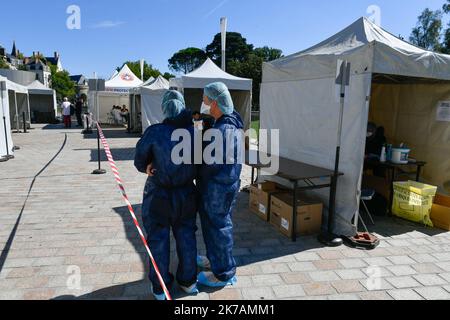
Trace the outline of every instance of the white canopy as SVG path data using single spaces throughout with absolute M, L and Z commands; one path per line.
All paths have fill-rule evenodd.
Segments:
M 194 71 L 180 78 L 176 79 L 177 78 L 170 79 L 170 88 L 177 88 L 183 91 L 187 107 L 188 107 L 195 111 L 200 111 L 203 94 L 203 88 L 209 84 L 216 82 L 222 82 L 229 88 L 234 104 L 235 108 L 242 118 L 246 129 L 249 129 L 251 118 L 252 94 L 252 79 L 240 78 L 227 73 L 218 67 L 212 60 L 208 58 L 203 65 Z
M 19 119 L 19 109 L 29 115 L 28 90 L 26 87 L 11 81 L 4 77 L 0 76 L 0 157 L 7 155 L 14 155 L 13 144 L 11 133 L 12 126 L 16 129 L 20 127 L 22 124 Z M 5 134 L 5 128 L 3 120 L 2 120 L 4 116 L 6 120 L 6 137 Z M 18 96 L 17 94 L 21 94 L 23 96 Z M 5 143 L 7 139 L 8 144 Z
M 161 106 L 162 99 L 164 95 L 169 89 L 169 82 L 164 77 L 160 76 L 149 86 L 143 87 L 140 88 L 141 102 L 141 113 L 142 127 L 143 133 L 150 126 L 156 124 L 161 123 L 164 118 L 162 111 Z
M 126 64 L 122 68 L 119 73 L 110 80 L 106 81 L 105 85 L 106 91 L 121 92 L 129 92 L 130 89 L 138 87 L 143 83 L 130 69 Z
M 6 82 L 6 86 L 7 90 L 9 90 L 13 91 L 17 93 L 21 93 L 26 94 L 28 93 L 28 88 L 24 86 L 7 79 L 7 78 L 0 76 L 0 81 L 2 81 Z
M 415 46 L 396 37 L 365 18 L 361 18 L 354 23 L 337 34 L 311 48 L 264 65 L 264 82 L 275 81 L 281 77 L 287 80 L 297 80 L 328 77 L 336 75 L 336 58 L 349 60 L 352 64 L 352 74 L 377 73 L 426 78 L 450 80 L 450 56 L 431 52 Z
M 36 80 L 27 86 L 29 94 L 36 94 L 49 95 L 53 95 L 55 90 L 48 88 L 38 80 Z
M 358 214 L 367 125 L 371 103 L 372 83 L 375 76 L 382 74 L 391 76 L 413 77 L 411 81 L 415 81 L 419 78 L 450 80 L 450 56 L 430 52 L 419 48 L 397 38 L 365 18 L 361 18 L 347 28 L 310 49 L 264 64 L 261 91 L 261 129 L 280 129 L 280 156 L 330 169 L 334 168 L 336 141 L 340 104 L 336 86 L 336 73 L 339 60 L 346 60 L 351 63 L 350 83 L 346 90 L 342 138 L 340 170 L 345 175 L 339 179 L 337 194 L 337 211 L 334 232 L 338 234 L 352 236 L 356 233 L 351 219 Z M 328 190 L 313 193 L 328 204 Z M 394 114 L 385 111 L 383 116 L 391 122 L 396 121 Z M 428 105 L 419 109 L 431 115 L 434 106 Z M 413 102 L 402 102 L 401 111 Z M 450 96 L 441 96 L 440 99 L 450 100 Z M 400 90 L 398 85 L 390 91 Z M 436 92 L 431 89 L 430 94 L 436 96 Z M 392 94 L 393 100 L 400 95 Z M 391 101 L 388 105 L 393 105 L 396 101 Z M 411 115 L 404 120 L 411 119 Z
M 9 81 L 5 78 L 0 76 L 0 157 L 6 156 L 7 154 L 12 155 L 14 154 L 13 146 L 14 146 L 12 139 L 11 132 L 10 115 L 9 111 L 8 92 L 6 88 L 6 82 Z M 5 125 L 3 121 L 4 116 L 6 120 L 6 130 L 5 129 Z M 5 137 L 5 130 L 7 135 Z
M 56 118 L 58 111 L 56 99 L 56 91 L 52 89 L 48 88 L 39 81 L 36 80 L 27 86 L 30 98 L 30 109 L 32 120 L 36 123 L 45 123 L 53 121 Z
M 164 90 L 168 90 L 169 88 L 169 81 L 160 75 L 157 79 L 152 82 L 151 84 L 141 88 L 141 89 L 146 88 L 144 89 L 156 90 L 160 90 L 160 89 Z
M 181 79 L 171 79 L 170 84 L 171 87 L 177 87 L 181 85 L 183 89 L 184 88 L 203 88 L 207 85 L 214 82 L 220 81 L 226 84 L 230 90 L 252 90 L 252 80 L 244 78 L 237 77 L 227 73 L 218 67 L 212 60 L 208 58 L 202 66 L 192 72 L 181 77 Z
M 155 78 L 153 77 L 151 77 L 140 86 L 147 86 L 151 84 L 155 81 Z

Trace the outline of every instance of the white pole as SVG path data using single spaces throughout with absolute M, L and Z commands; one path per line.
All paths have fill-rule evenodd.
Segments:
M 18 111 L 17 100 L 17 93 L 18 92 L 14 91 L 15 101 L 16 118 L 16 120 L 17 132 L 20 133 L 20 124 Z
M 145 82 L 144 81 L 144 63 L 145 63 L 144 59 L 141 59 L 140 62 L 141 77 L 141 81 Z
M 222 17 L 220 21 L 221 27 L 222 45 L 222 64 L 221 64 L 223 72 L 224 71 L 226 71 L 226 42 L 227 24 L 227 19 L 226 17 Z
M 2 81 L 1 83 L 0 81 L 0 99 L 2 114 L 2 119 L 0 119 L 0 120 L 5 127 L 3 130 L 5 133 L 6 155 L 9 155 L 9 147 L 8 134 L 7 130 L 6 117 L 3 99 L 3 93 L 4 89 L 6 92 L 6 82 Z M 0 157 L 2 157 L 1 155 L 0 153 Z

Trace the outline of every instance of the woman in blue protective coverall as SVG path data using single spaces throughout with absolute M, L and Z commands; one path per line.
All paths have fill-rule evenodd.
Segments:
M 222 164 L 218 161 L 212 164 L 203 164 L 200 169 L 198 178 L 199 198 L 199 208 L 204 240 L 207 251 L 207 257 L 198 256 L 197 263 L 200 268 L 211 270 L 201 272 L 198 276 L 198 283 L 211 287 L 223 287 L 236 284 L 236 264 L 233 254 L 233 231 L 232 214 L 240 187 L 240 178 L 242 166 L 238 158 L 238 152 L 242 146 L 242 135 L 243 123 L 239 114 L 235 111 L 232 99 L 229 91 L 225 84 L 219 82 L 208 85 L 204 90 L 204 108 L 216 119 L 213 129 L 218 131 L 223 135 L 224 145 Z M 226 158 L 227 154 L 225 148 L 233 142 L 229 139 L 234 139 L 234 164 L 227 164 Z
M 147 234 L 147 241 L 166 285 L 169 289 L 175 279 L 169 271 L 170 259 L 170 232 L 171 228 L 176 241 L 176 246 L 179 262 L 176 279 L 181 288 L 187 293 L 192 294 L 198 293 L 197 286 L 197 267 L 196 263 L 197 253 L 196 238 L 195 234 L 197 230 L 196 221 L 197 207 L 196 188 L 193 182 L 196 176 L 196 167 L 193 163 L 176 165 L 171 158 L 172 149 L 180 142 L 173 142 L 171 138 L 174 131 L 181 128 L 187 129 L 190 135 L 194 134 L 192 122 L 181 122 L 181 126 L 176 124 L 172 120 L 179 116 L 185 109 L 184 100 L 180 94 L 174 91 L 169 91 L 164 97 L 162 105 L 165 121 L 161 124 L 154 125 L 148 128 L 136 147 L 135 166 L 140 172 L 150 174 L 145 186 L 142 210 L 143 223 Z M 151 267 L 149 277 L 152 283 L 154 296 L 158 300 L 164 300 L 165 296 L 153 267 Z

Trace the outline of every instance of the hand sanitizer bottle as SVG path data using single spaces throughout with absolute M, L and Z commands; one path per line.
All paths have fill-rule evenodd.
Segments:
M 386 158 L 386 146 L 384 145 L 382 149 L 380 157 L 380 161 L 381 163 L 385 163 L 387 159 Z

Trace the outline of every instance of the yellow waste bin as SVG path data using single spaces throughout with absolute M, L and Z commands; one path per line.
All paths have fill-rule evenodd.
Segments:
M 413 222 L 422 223 L 427 226 L 433 227 L 433 224 L 430 218 L 430 215 L 434 197 L 437 191 L 437 187 L 413 181 L 407 181 L 403 182 L 394 182 L 394 189 L 392 213 L 397 216 Z

